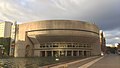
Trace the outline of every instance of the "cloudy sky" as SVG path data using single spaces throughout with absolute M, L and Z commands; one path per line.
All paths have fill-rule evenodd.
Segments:
M 22 23 L 31 21 L 44 20 L 56 19 L 79 20 L 85 21 L 92 22 L 96 23 L 100 28 L 101 29 L 105 32 L 106 36 L 107 44 L 112 44 L 120 42 L 120 8 L 120 0 L 0 0 L 0 20 L 15 21 L 19 22 L 17 23 Z

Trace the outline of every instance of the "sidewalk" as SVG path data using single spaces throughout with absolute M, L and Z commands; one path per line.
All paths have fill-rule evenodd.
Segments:
M 93 56 L 95 57 L 91 57 L 87 58 L 74 61 L 73 62 L 63 63 L 54 64 L 46 66 L 40 67 L 38 68 L 76 68 L 82 65 L 95 59 L 101 56 Z

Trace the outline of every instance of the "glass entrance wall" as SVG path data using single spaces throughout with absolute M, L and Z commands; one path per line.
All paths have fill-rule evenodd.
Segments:
M 56 57 L 61 56 L 90 56 L 91 54 L 91 45 L 78 43 L 79 42 L 46 42 L 44 43 L 40 43 L 40 48 L 38 50 L 40 51 L 40 55 L 41 57 L 54 56 Z
M 90 49 L 91 47 L 91 45 L 89 44 L 76 42 L 46 42 L 44 43 L 40 43 L 40 48 L 86 48 Z

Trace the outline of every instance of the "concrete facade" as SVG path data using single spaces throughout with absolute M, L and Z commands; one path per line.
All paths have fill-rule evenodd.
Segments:
M 32 22 L 21 24 L 18 25 L 17 30 L 16 38 L 15 53 L 14 57 L 38 57 L 57 56 L 87 56 L 96 55 L 100 55 L 101 50 L 100 47 L 99 29 L 95 24 L 91 24 L 86 22 L 81 21 L 67 20 L 48 20 L 44 21 L 40 21 Z
M 102 54 L 106 54 L 106 43 L 105 34 L 101 29 L 100 31 L 100 42 L 101 50 L 101 54 L 104 53 Z

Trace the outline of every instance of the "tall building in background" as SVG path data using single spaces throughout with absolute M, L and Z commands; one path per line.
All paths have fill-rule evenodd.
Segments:
M 7 38 L 7 37 L 11 37 L 11 29 L 12 23 L 7 21 L 3 21 L 1 22 L 0 23 L 0 37 Z
M 10 46 L 11 32 L 12 22 L 6 21 L 0 21 L 0 44 L 1 46 L 0 47 L 1 51 L 0 51 L 2 55 L 9 55 Z
M 10 40 L 6 42 L 3 43 L 5 43 L 9 42 L 9 44 L 7 44 L 7 46 L 3 44 L 4 48 L 5 46 L 8 47 L 4 49 L 8 49 L 7 53 L 8 51 L 9 53 L 8 54 L 11 56 L 15 55 L 14 54 L 14 50 L 15 40 L 16 26 L 16 22 L 12 22 L 14 23 L 7 21 L 3 21 L 1 22 L 0 23 L 0 37 L 3 38 L 10 38 Z

